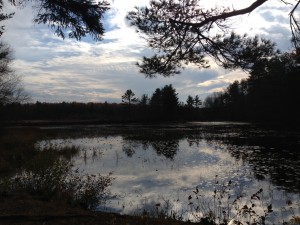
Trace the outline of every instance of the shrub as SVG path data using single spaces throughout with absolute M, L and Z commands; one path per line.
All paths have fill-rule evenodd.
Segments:
M 95 209 L 100 204 L 105 203 L 105 198 L 109 193 L 108 187 L 110 186 L 114 178 L 109 174 L 103 177 L 101 174 L 95 175 L 79 175 L 77 171 L 72 170 L 72 164 L 64 158 L 58 158 L 53 151 L 45 151 L 40 154 L 33 160 L 29 163 L 27 167 L 13 177 L 5 180 L 4 179 L 0 180 L 0 189 L 2 193 L 8 193 L 12 194 L 18 192 L 24 192 L 37 197 L 42 200 L 48 200 L 65 201 L 73 205 L 79 205 L 87 209 Z
M 74 203 L 78 204 L 87 209 L 94 209 L 101 204 L 105 203 L 106 198 L 110 193 L 107 187 L 110 186 L 113 179 L 110 174 L 106 176 L 102 176 L 101 174 L 95 175 L 73 176 L 71 178 L 67 183 L 66 188 L 67 192 L 72 194 L 72 199 Z

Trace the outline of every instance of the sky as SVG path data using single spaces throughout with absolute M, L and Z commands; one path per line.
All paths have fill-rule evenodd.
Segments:
M 131 89 L 137 97 L 147 94 L 151 96 L 155 89 L 170 84 L 176 89 L 180 101 L 185 102 L 188 95 L 194 96 L 198 95 L 202 100 L 211 93 L 222 90 L 235 80 L 239 80 L 248 76 L 245 72 L 237 70 L 232 71 L 223 69 L 212 63 L 210 69 L 200 69 L 194 66 L 189 66 L 178 75 L 167 78 L 159 77 L 150 79 L 141 74 L 135 64 L 145 55 L 151 56 L 152 51 L 125 19 L 126 14 L 136 6 L 146 6 L 149 0 L 110 0 L 111 8 L 105 16 L 104 23 L 106 31 L 103 42 L 96 42 L 89 38 L 78 41 L 71 39 L 62 39 L 56 36 L 53 31 L 45 25 L 38 25 L 33 23 L 34 11 L 30 6 L 19 8 L 6 5 L 5 11 L 15 11 L 15 15 L 12 19 L 5 21 L 5 32 L 2 36 L 3 41 L 11 45 L 14 51 L 13 69 L 22 77 L 24 88 L 31 97 L 31 102 L 74 102 L 121 102 L 121 97 L 127 89 Z M 292 8 L 278 0 L 270 0 L 252 13 L 229 20 L 234 31 L 242 34 L 247 33 L 252 36 L 257 34 L 275 41 L 279 49 L 283 51 L 291 51 L 292 47 L 290 43 L 291 35 L 289 28 L 288 12 Z M 254 0 L 233 0 L 229 1 L 219 0 L 201 0 L 201 4 L 206 7 L 221 6 L 225 5 L 237 9 L 245 7 L 251 4 Z

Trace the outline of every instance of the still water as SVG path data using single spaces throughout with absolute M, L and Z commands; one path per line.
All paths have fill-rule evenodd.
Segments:
M 300 138 L 299 133 L 259 128 L 251 124 L 237 123 L 195 123 L 147 125 L 110 125 L 56 128 L 61 135 L 38 142 L 37 146 L 42 149 L 52 146 L 60 147 L 65 146 L 76 146 L 80 147 L 80 152 L 71 159 L 74 165 L 81 173 L 96 174 L 100 173 L 104 175 L 112 172 L 115 179 L 110 189 L 111 193 L 105 205 L 99 206 L 98 210 L 128 214 L 151 214 L 155 216 L 161 212 L 175 218 L 195 220 L 200 217 L 208 215 L 210 211 L 215 213 L 227 211 L 237 214 L 237 207 L 232 204 L 237 197 L 241 206 L 249 203 L 253 204 L 253 194 L 259 192 L 259 202 L 254 204 L 260 205 L 256 209 L 257 214 L 264 214 L 268 205 L 272 205 L 272 217 L 268 219 L 285 221 L 300 213 L 299 199 L 300 187 Z

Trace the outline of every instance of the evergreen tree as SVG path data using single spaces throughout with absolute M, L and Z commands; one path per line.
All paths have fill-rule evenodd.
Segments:
M 34 4 L 36 14 L 33 21 L 38 24 L 48 24 L 50 28 L 54 29 L 55 34 L 63 38 L 67 36 L 70 38 L 74 38 L 79 41 L 83 37 L 84 37 L 88 34 L 98 41 L 102 39 L 104 33 L 104 29 L 102 21 L 104 14 L 109 8 L 109 3 L 104 0 L 101 1 L 89 0 L 82 1 L 78 0 L 31 0 Z M 0 21 L 2 21 L 11 18 L 14 14 L 3 14 L 3 7 L 4 1 L 0 0 Z M 29 1 L 27 0 L 6 0 L 16 6 L 20 6 L 24 7 Z M 4 25 L 0 29 L 0 37 L 4 30 Z
M 193 108 L 195 102 L 193 97 L 190 95 L 189 95 L 186 101 L 186 104 L 188 108 Z
M 196 108 L 200 107 L 202 105 L 202 101 L 200 100 L 198 95 L 196 95 L 194 99 L 194 104 Z
M 233 32 L 228 21 L 232 17 L 240 16 L 251 12 L 271 0 L 253 0 L 253 3 L 242 9 L 231 8 L 218 6 L 214 8 L 208 9 L 201 6 L 200 0 L 172 0 L 168 1 L 162 0 L 152 0 L 147 7 L 138 7 L 133 11 L 129 12 L 127 18 L 130 22 L 148 43 L 150 47 L 159 52 L 151 57 L 144 57 L 142 63 L 138 64 L 141 72 L 150 77 L 156 76 L 158 74 L 165 76 L 170 76 L 174 74 L 178 74 L 183 67 L 188 64 L 194 64 L 200 67 L 207 68 L 209 64 L 208 58 L 211 58 L 225 68 L 241 68 L 245 70 L 252 70 L 253 61 L 263 61 L 278 52 L 275 48 L 275 44 L 270 41 L 263 38 L 255 37 L 250 37 L 246 34 L 241 36 Z M 300 22 L 297 16 L 300 1 L 297 0 L 292 3 L 285 1 L 279 1 L 283 4 L 292 6 L 289 15 L 292 39 L 295 49 L 300 49 Z M 215 27 L 219 29 L 211 29 Z
M 122 97 L 122 102 L 129 105 L 129 106 L 133 103 L 137 102 L 138 99 L 134 97 L 135 95 L 135 93 L 130 89 L 128 89 L 124 94 Z
M 150 101 L 150 104 L 156 112 L 156 113 L 160 113 L 164 115 L 165 116 L 170 116 L 174 115 L 179 105 L 178 96 L 178 95 L 172 85 L 170 84 L 171 85 L 166 85 L 162 88 L 157 88 L 153 94 Z

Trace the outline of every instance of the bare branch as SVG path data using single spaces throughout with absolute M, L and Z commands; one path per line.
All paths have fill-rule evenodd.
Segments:
M 215 21 L 221 20 L 225 20 L 231 17 L 242 15 L 249 13 L 250 13 L 257 8 L 269 0 L 258 0 L 256 1 L 248 7 L 243 9 L 238 10 L 234 10 L 230 12 L 223 13 L 219 15 L 209 17 L 204 19 L 202 22 L 198 23 L 194 23 L 179 21 L 175 19 L 170 18 L 170 21 L 174 23 L 178 23 L 190 26 L 197 27 L 201 27 L 207 24 L 217 22 Z
M 292 34 L 292 41 L 296 49 L 300 48 L 300 21 L 297 21 L 296 17 L 295 19 L 295 14 L 296 10 L 298 7 L 300 3 L 300 1 L 298 1 L 296 5 L 293 8 L 289 14 L 290 20 L 290 27 Z

